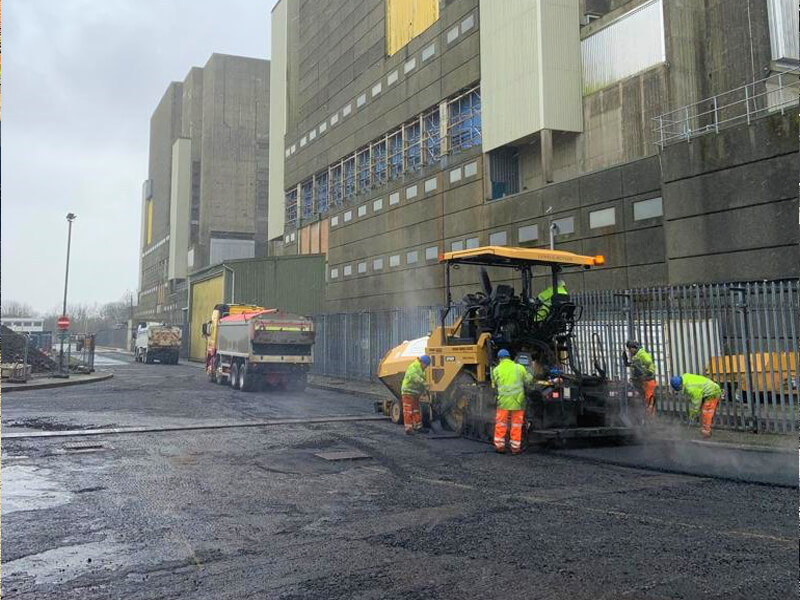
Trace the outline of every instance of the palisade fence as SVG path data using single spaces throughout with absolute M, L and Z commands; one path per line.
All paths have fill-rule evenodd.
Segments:
M 670 391 L 668 380 L 672 374 L 703 373 L 718 382 L 725 392 L 716 417 L 717 426 L 742 430 L 783 433 L 797 430 L 800 377 L 798 338 L 800 319 L 798 280 L 735 284 L 716 284 L 635 289 L 619 291 L 590 291 L 573 294 L 573 300 L 581 309 L 573 340 L 577 367 L 583 372 L 593 372 L 599 365 L 612 381 L 625 382 L 628 373 L 621 357 L 626 339 L 637 339 L 653 356 L 657 370 L 659 415 L 686 420 L 686 402 Z M 349 379 L 376 381 L 377 365 L 388 350 L 405 341 L 425 336 L 438 325 L 442 306 L 317 315 L 314 374 Z M 460 306 L 453 306 L 446 322 L 451 325 L 459 316 Z

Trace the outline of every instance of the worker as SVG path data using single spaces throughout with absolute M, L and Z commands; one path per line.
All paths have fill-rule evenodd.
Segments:
M 712 422 L 721 396 L 721 388 L 717 383 L 703 376 L 694 374 L 684 374 L 680 376 L 673 376 L 670 380 L 671 387 L 676 391 L 681 392 L 690 399 L 690 405 L 688 411 L 689 417 L 693 420 L 700 416 L 702 436 L 706 438 L 711 437 Z
M 421 395 L 427 391 L 427 384 L 424 371 L 430 365 L 430 356 L 423 354 L 413 361 L 406 370 L 401 389 L 402 395 L 403 416 L 405 433 L 409 435 L 422 431 L 422 425 L 419 400 Z
M 537 303 L 538 309 L 535 318 L 536 321 L 544 321 L 549 314 L 552 302 L 552 298 L 555 294 L 567 296 L 570 295 L 563 280 L 559 280 L 557 289 L 554 293 L 552 285 L 541 291 L 537 297 Z
M 631 380 L 634 386 L 643 398 L 646 418 L 649 423 L 653 421 L 656 413 L 655 396 L 656 385 L 655 372 L 655 366 L 651 355 L 637 341 L 629 340 L 626 344 L 627 354 L 623 351 L 624 364 L 631 369 Z
M 533 376 L 524 366 L 511 361 L 509 351 L 502 348 L 497 355 L 500 361 L 491 374 L 492 383 L 496 390 L 497 396 L 497 404 L 494 435 L 494 444 L 496 452 L 504 454 L 506 447 L 506 436 L 508 429 L 508 421 L 511 420 L 510 444 L 511 454 L 519 454 L 522 450 L 522 433 L 525 409 L 525 387 L 533 384 Z

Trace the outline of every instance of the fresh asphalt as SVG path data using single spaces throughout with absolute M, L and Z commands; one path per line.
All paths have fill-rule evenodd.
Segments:
M 657 445 L 532 453 L 517 457 L 495 455 L 488 446 L 463 440 L 408 437 L 388 421 L 325 422 L 326 417 L 375 417 L 370 399 L 327 391 L 243 393 L 209 383 L 197 367 L 134 364 L 122 355 L 108 355 L 102 368 L 114 370 L 115 378 L 95 385 L 15 393 L 3 399 L 2 433 L 138 427 L 148 432 L 2 440 L 2 597 L 44 599 L 95 598 L 547 598 L 552 599 L 785 598 L 796 592 L 796 491 L 797 464 L 790 455 L 769 455 L 770 475 L 748 454 L 701 448 L 686 452 Z M 329 451 L 356 451 L 362 457 L 329 462 L 316 454 Z M 251 426 L 258 421 L 293 421 L 283 425 Z M 185 429 L 213 422 L 223 427 Z

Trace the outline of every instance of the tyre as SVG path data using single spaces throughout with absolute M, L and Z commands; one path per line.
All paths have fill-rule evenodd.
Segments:
M 390 413 L 390 418 L 393 423 L 398 424 L 403 424 L 403 415 L 402 404 L 400 400 L 395 399 L 391 404 Z
M 254 377 L 252 372 L 249 367 L 248 362 L 245 361 L 241 366 L 239 370 L 239 381 L 238 386 L 240 390 L 245 392 L 249 392 L 253 390 L 253 381 Z
M 238 389 L 239 385 L 239 368 L 238 363 L 234 362 L 231 366 L 230 369 L 229 382 L 232 389 Z

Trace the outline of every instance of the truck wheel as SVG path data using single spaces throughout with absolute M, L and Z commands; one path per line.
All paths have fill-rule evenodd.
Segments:
M 247 361 L 245 361 L 241 366 L 239 370 L 239 381 L 238 385 L 240 390 L 244 392 L 249 392 L 253 390 L 253 374 L 251 370 Z
M 403 424 L 403 416 L 402 403 L 396 399 L 392 401 L 390 409 L 390 418 L 393 423 L 398 424 Z
M 234 362 L 230 367 L 230 371 L 229 380 L 231 388 L 238 389 L 239 385 L 239 367 L 238 363 Z

